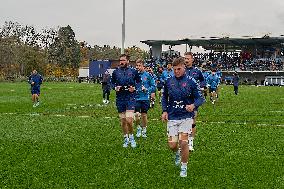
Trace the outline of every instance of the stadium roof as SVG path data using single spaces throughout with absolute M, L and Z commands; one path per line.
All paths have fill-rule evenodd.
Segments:
M 190 46 L 201 46 L 206 49 L 211 49 L 217 46 L 226 46 L 226 48 L 232 48 L 237 49 L 241 47 L 250 46 L 262 46 L 260 47 L 270 46 L 277 47 L 284 46 L 284 37 L 273 37 L 265 36 L 261 38 L 231 38 L 227 37 L 223 38 L 214 37 L 210 37 L 210 39 L 204 39 L 206 38 L 198 39 L 187 39 L 189 38 L 178 40 L 149 40 L 141 41 L 141 42 L 150 46 L 157 45 L 169 45 L 173 46 L 178 45 L 187 44 Z

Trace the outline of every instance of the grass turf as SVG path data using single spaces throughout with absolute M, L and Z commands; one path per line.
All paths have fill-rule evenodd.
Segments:
M 107 106 L 102 105 L 101 88 L 98 84 L 74 83 L 44 83 L 41 90 L 41 105 L 36 108 L 32 108 L 29 86 L 25 83 L 0 83 L 0 188 L 7 188 L 284 188 L 284 88 L 272 87 L 240 86 L 240 92 L 238 96 L 234 95 L 232 86 L 222 86 L 219 99 L 214 108 L 210 101 L 200 107 L 197 126 L 198 132 L 195 141 L 195 150 L 191 155 L 188 167 L 188 178 L 179 178 L 179 169 L 174 164 L 173 155 L 167 147 L 166 126 L 160 121 L 161 109 L 157 102 L 155 108 L 149 111 L 148 139 L 137 139 L 138 147 L 134 149 L 122 147 L 122 135 L 114 103 L 114 94 L 112 90 L 111 99 L 112 103 Z

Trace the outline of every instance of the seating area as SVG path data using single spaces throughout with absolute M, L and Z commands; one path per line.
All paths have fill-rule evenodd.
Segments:
M 219 69 L 223 71 L 284 71 L 284 55 L 276 58 L 260 58 L 254 57 L 247 53 L 193 53 L 195 60 L 195 65 L 200 68 L 207 70 L 214 68 Z M 152 67 L 165 66 L 169 62 L 173 62 L 171 61 L 178 56 L 174 55 L 174 56 L 166 56 L 159 58 L 152 58 L 147 60 L 147 64 Z

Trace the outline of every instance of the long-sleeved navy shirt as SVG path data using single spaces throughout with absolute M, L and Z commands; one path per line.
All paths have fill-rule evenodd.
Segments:
M 33 74 L 29 76 L 29 78 L 28 83 L 31 84 L 32 87 L 39 87 L 42 83 L 43 79 L 41 75 L 37 73 L 38 74 Z M 34 82 L 33 86 L 32 83 L 32 82 Z
M 111 78 L 110 74 L 104 74 L 103 76 L 102 85 L 102 89 L 105 91 L 110 91 L 111 89 Z
M 239 76 L 237 75 L 236 74 L 233 78 L 233 84 L 234 86 L 238 86 L 239 84 Z
M 137 71 L 137 70 L 127 67 L 125 68 L 119 68 L 113 71 L 111 80 L 113 89 L 118 86 L 120 86 L 122 87 L 120 91 L 116 92 L 116 98 L 120 100 L 124 100 L 127 95 L 133 94 L 134 96 L 134 93 L 131 93 L 127 90 L 125 89 L 131 86 L 136 87 L 138 82 L 139 84 L 141 81 L 140 75 Z
M 202 105 L 205 101 L 205 100 L 202 95 L 200 88 L 196 81 L 191 77 L 186 75 L 184 75 L 179 78 L 175 77 L 173 77 L 169 78 L 166 82 L 164 86 L 164 91 L 162 99 L 162 106 L 163 112 L 167 112 L 168 114 L 168 119 L 171 120 L 179 120 L 189 118 L 193 118 L 194 114 L 194 112 L 188 112 L 186 109 L 186 105 L 194 104 L 196 109 L 197 108 Z
M 199 87 L 205 87 L 206 83 L 206 82 L 202 73 L 201 70 L 197 69 L 199 68 L 193 67 L 188 67 L 190 68 L 186 68 L 186 72 L 188 76 L 190 76 L 195 79 L 198 84 L 201 86 Z

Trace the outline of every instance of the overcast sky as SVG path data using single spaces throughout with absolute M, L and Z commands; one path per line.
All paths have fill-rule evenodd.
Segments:
M 245 35 L 251 35 L 255 37 L 259 37 L 271 32 L 271 36 L 278 36 L 284 33 L 284 0 L 198 0 L 194 1 L 190 0 L 126 0 L 126 36 L 125 47 L 135 45 L 148 50 L 147 46 L 140 43 L 141 40 L 156 39 L 166 39 L 171 40 L 187 38 L 195 38 L 215 36 L 220 37 L 224 35 L 232 37 L 239 37 Z M 96 44 L 101 45 L 107 44 L 113 46 L 121 46 L 122 2 L 122 0 L 18 0 L 0 0 L 1 4 L 0 9 L 0 25 L 2 26 L 5 21 L 10 21 L 17 22 L 23 25 L 32 25 L 39 30 L 45 28 L 70 25 L 75 32 L 77 40 L 86 42 L 92 45 Z

